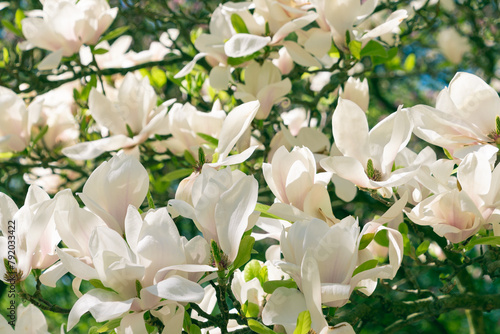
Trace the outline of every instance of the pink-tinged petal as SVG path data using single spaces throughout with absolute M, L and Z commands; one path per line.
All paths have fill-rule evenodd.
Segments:
M 291 205 L 283 203 L 275 203 L 269 208 L 268 213 L 269 213 L 277 216 L 288 221 L 293 222 L 301 220 L 310 219 L 311 217 L 310 215 L 295 207 Z
M 400 25 L 402 21 L 408 17 L 407 11 L 403 9 L 396 11 L 392 13 L 384 23 L 367 32 L 361 39 L 365 43 L 372 39 L 383 35 L 387 33 L 393 32 L 394 29 Z
M 282 43 L 293 60 L 298 64 L 305 67 L 312 67 L 310 66 L 318 67 L 322 67 L 321 63 L 314 57 L 303 48 L 295 42 L 291 41 L 283 41 Z
M 215 220 L 219 244 L 221 248 L 231 261 L 235 259 L 237 254 L 241 238 L 246 229 L 250 215 L 253 213 L 257 201 L 258 189 L 258 181 L 252 176 L 245 176 L 231 187 L 230 189 L 223 193 L 217 203 L 215 210 Z
M 112 292 L 100 289 L 93 289 L 76 301 L 69 314 L 67 328 L 69 332 L 78 322 L 83 314 L 90 311 L 96 320 L 96 321 L 100 322 L 118 317 L 129 310 L 133 301 L 132 299 L 122 302 L 117 294 Z
M 312 328 L 317 331 L 328 325 L 322 313 L 322 285 L 320 279 L 320 274 L 318 264 L 314 258 L 311 251 L 306 251 L 301 266 L 301 273 L 302 281 L 301 288 L 304 295 L 308 311 L 309 310 L 312 322 Z
M 326 187 L 320 184 L 316 184 L 311 187 L 304 200 L 303 211 L 311 216 L 325 221 L 329 224 L 333 224 L 338 222 L 333 213 L 332 208 L 332 204 Z
M 120 325 L 117 329 L 118 333 L 148 334 L 145 323 L 144 318 L 144 311 L 139 313 L 134 313 L 128 314 L 121 319 Z
M 284 39 L 291 33 L 295 31 L 303 28 L 315 20 L 318 16 L 318 14 L 314 12 L 309 12 L 308 14 L 295 19 L 286 23 L 279 28 L 274 35 L 272 39 L 271 44 L 278 44 Z
M 457 178 L 463 190 L 468 194 L 478 207 L 482 205 L 484 201 L 478 196 L 487 194 L 492 183 L 492 175 L 489 161 L 475 154 L 468 154 L 458 167 Z
M 238 106 L 231 111 L 226 118 L 223 123 L 219 139 L 217 150 L 219 153 L 219 162 L 225 159 L 233 148 L 236 143 L 246 130 L 257 113 L 260 105 L 259 101 L 252 101 Z
M 369 151 L 369 140 L 368 125 L 365 112 L 355 103 L 349 100 L 345 100 L 339 97 L 339 102 L 334 112 L 332 121 L 334 140 L 337 147 L 343 155 L 357 159 L 361 164 L 365 164 L 370 157 Z
M 309 172 L 304 165 L 302 161 L 296 160 L 291 166 L 287 175 L 286 180 L 285 189 L 286 195 L 288 199 L 288 203 L 300 209 L 300 210 L 304 210 L 303 205 L 305 197 L 307 193 L 314 183 L 314 179 L 311 176 Z
M 172 276 L 162 281 L 155 285 L 149 287 L 145 289 L 152 294 L 165 299 L 181 302 L 193 302 L 197 303 L 201 302 L 204 296 L 205 291 L 201 286 L 182 277 L 178 276 Z
M 290 289 L 282 287 L 278 287 L 272 294 L 264 307 L 262 314 L 262 320 L 265 325 L 270 326 L 268 325 L 278 324 L 284 326 L 287 333 L 293 333 L 296 326 L 298 315 L 307 309 L 306 302 L 303 294 L 299 291 L 295 289 Z
M 408 167 L 399 169 L 391 173 L 387 179 L 383 181 L 374 181 L 370 180 L 370 188 L 374 188 L 393 187 L 401 185 L 409 181 L 414 178 L 418 171 L 420 167 L 419 165 L 413 165 Z
M 133 145 L 135 145 L 132 138 L 128 137 L 124 135 L 116 135 L 110 137 L 88 142 L 82 142 L 75 145 L 69 147 L 65 147 L 62 151 L 63 154 L 72 159 L 77 160 L 88 160 L 93 159 L 105 152 L 118 150 L 119 149 Z
M 360 187 L 367 188 L 372 188 L 371 181 L 366 174 L 364 168 L 358 160 L 354 158 L 346 156 L 329 157 L 324 159 L 320 161 L 320 165 L 326 170 L 336 173 L 340 177 L 350 181 Z
M 258 119 L 263 119 L 267 118 L 270 112 L 272 107 L 275 103 L 279 102 L 282 97 L 288 94 L 291 90 L 291 82 L 288 77 L 286 79 L 274 83 L 268 84 L 262 87 L 258 92 L 256 96 L 260 103 L 260 107 L 259 111 L 255 117 Z
M 252 54 L 260 50 L 266 46 L 271 42 L 271 37 L 266 37 L 258 36 L 244 33 L 240 33 L 232 36 L 224 45 L 224 50 L 227 56 L 235 58 L 247 56 Z
M 321 29 L 316 28 L 312 28 L 307 32 L 311 32 L 311 34 L 305 43 L 304 48 L 313 55 L 318 58 L 321 58 L 326 55 L 329 51 L 331 47 L 332 43 L 332 37 L 330 31 L 325 31 Z
M 99 276 L 96 270 L 90 266 L 68 254 L 63 250 L 56 248 L 56 251 L 65 269 L 77 277 L 86 280 L 94 279 L 98 279 Z
M 52 52 L 43 59 L 38 65 L 38 69 L 42 71 L 47 70 L 51 70 L 56 69 L 59 65 L 62 59 L 62 49 L 60 49 L 53 52 Z

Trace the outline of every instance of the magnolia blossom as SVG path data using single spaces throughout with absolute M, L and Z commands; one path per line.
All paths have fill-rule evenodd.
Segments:
M 284 100 L 284 96 L 290 92 L 291 88 L 291 81 L 287 78 L 281 81 L 281 74 L 278 68 L 273 65 L 271 61 L 266 61 L 260 66 L 257 62 L 251 62 L 247 67 L 245 71 L 245 84 L 237 84 L 237 90 L 235 93 L 235 97 L 245 102 L 257 100 L 260 102 L 260 108 L 256 116 L 256 119 L 263 119 L 267 118 L 273 105 L 278 103 Z
M 292 277 L 304 295 L 305 303 L 311 315 L 313 329 L 319 331 L 327 325 L 322 312 L 322 305 L 333 307 L 343 306 L 348 300 L 355 287 L 368 296 L 375 290 L 377 278 L 393 279 L 401 263 L 403 254 L 403 239 L 399 232 L 375 222 L 367 223 L 361 232 L 357 220 L 352 217 L 347 217 L 331 227 L 323 221 L 316 219 L 295 222 L 287 232 L 283 231 L 280 243 L 284 259 L 279 266 Z M 378 266 L 373 254 L 366 248 L 360 250 L 360 241 L 363 236 L 369 233 L 376 234 L 385 230 L 389 243 L 389 264 Z M 371 269 L 363 270 L 362 264 Z
M 397 10 L 390 15 L 385 22 L 369 31 L 358 31 L 355 27 L 373 13 L 378 3 L 378 0 L 370 0 L 362 2 L 358 1 L 348 1 L 334 0 L 330 1 L 322 0 L 315 0 L 311 2 L 319 14 L 317 21 L 320 28 L 315 34 L 310 37 L 308 44 L 322 50 L 325 53 L 329 51 L 332 44 L 332 37 L 336 46 L 345 49 L 347 48 L 346 41 L 346 32 L 350 34 L 351 38 L 359 40 L 364 44 L 370 40 L 392 31 L 407 17 L 407 10 Z M 330 34 L 331 38 L 324 38 Z
M 214 240 L 231 262 L 235 259 L 238 252 L 240 242 L 244 232 L 252 227 L 255 222 L 254 211 L 257 202 L 258 182 L 252 175 L 246 175 L 238 170 L 231 171 L 229 167 L 218 171 L 208 166 L 204 166 L 192 187 L 192 205 L 180 200 L 175 199 L 168 202 L 173 214 L 192 219 L 207 241 Z
M 368 82 L 366 78 L 362 81 L 358 78 L 349 77 L 349 78 L 345 84 L 344 89 L 340 89 L 339 95 L 341 98 L 349 100 L 355 102 L 363 111 L 367 112 L 369 103 L 369 91 Z
M 264 163 L 262 167 L 265 179 L 269 187 L 278 200 L 272 205 L 268 212 L 286 219 L 291 220 L 303 219 L 307 217 L 315 217 L 327 221 L 331 224 L 337 221 L 333 214 L 331 206 L 331 201 L 326 186 L 331 177 L 331 173 L 316 173 L 316 163 L 313 154 L 308 148 L 302 147 L 295 147 L 290 153 L 286 148 L 282 146 L 276 152 L 271 163 Z
M 462 60 L 465 53 L 469 52 L 471 48 L 468 39 L 465 37 L 460 35 L 453 27 L 449 27 L 440 31 L 437 37 L 437 41 L 439 49 L 448 60 L 455 64 L 459 64 Z
M 70 56 L 78 52 L 82 44 L 95 45 L 103 32 L 106 31 L 113 21 L 117 14 L 119 8 L 111 8 L 106 0 L 45 0 L 43 3 L 43 10 L 36 13 L 36 17 L 29 17 L 22 20 L 22 25 L 23 33 L 28 42 L 23 47 L 28 48 L 38 47 L 54 52 L 39 65 L 39 68 L 52 68 L 58 65 L 62 56 Z
M 414 132 L 417 136 L 430 143 L 445 148 L 454 158 L 463 159 L 469 152 L 481 150 L 491 159 L 498 150 L 496 146 L 500 135 L 497 131 L 497 120 L 500 115 L 500 98 L 495 90 L 480 78 L 474 74 L 459 72 L 454 77 L 447 88 L 443 89 L 438 96 L 435 108 L 424 105 L 418 105 L 410 108 L 410 114 L 414 124 Z M 488 147 L 484 148 L 486 143 L 493 145 Z
M 37 96 L 30 105 L 29 109 L 34 122 L 35 129 L 33 135 L 35 136 L 37 132 L 45 126 L 47 126 L 47 131 L 40 140 L 47 149 L 53 149 L 57 147 L 75 144 L 79 136 L 79 126 L 75 118 L 76 106 L 73 96 L 73 90 L 78 84 L 73 82 L 61 86 L 44 94 Z
M 104 162 L 97 168 L 93 172 L 87 180 L 83 188 L 83 192 L 78 195 L 89 210 L 93 212 L 105 222 L 107 226 L 121 234 L 124 234 L 124 224 L 128 206 L 132 205 L 139 207 L 145 199 L 149 185 L 149 178 L 146 169 L 135 158 L 122 154 L 118 154 L 108 161 Z
M 44 315 L 37 307 L 32 304 L 27 305 L 26 307 L 20 304 L 17 308 L 16 316 L 12 319 L 7 320 L 0 316 L 0 332 L 6 334 L 21 334 L 30 333 L 45 334 L 49 334 L 47 323 Z M 15 321 L 15 329 L 13 329 L 9 323 Z
M 23 100 L 16 95 L 13 91 L 4 87 L 0 87 L 0 152 L 21 151 L 27 147 L 30 141 L 31 126 L 31 122 L 27 108 Z
M 61 239 L 56 230 L 53 215 L 57 198 L 51 199 L 47 193 L 37 186 L 31 185 L 28 190 L 24 204 L 19 210 L 11 198 L 0 192 L 0 224 L 2 235 L 0 238 L 0 259 L 8 258 L 7 254 L 8 246 L 12 244 L 15 246 L 15 253 L 17 261 L 13 267 L 20 275 L 19 280 L 25 280 L 33 269 L 45 269 L 54 263 L 58 258 L 55 252 L 55 248 Z M 0 279 L 5 280 L 6 268 L 2 264 L 0 267 Z M 12 241 L 14 236 L 15 242 Z
M 157 97 L 147 78 L 138 80 L 133 73 L 128 73 L 119 88 L 117 101 L 112 101 L 94 88 L 90 91 L 89 102 L 89 112 L 99 125 L 106 127 L 113 134 L 109 137 L 89 142 L 82 142 L 62 150 L 65 155 L 73 159 L 92 159 L 107 151 L 112 151 L 122 148 L 127 151 L 139 155 L 137 145 L 141 144 L 154 134 L 168 134 L 168 125 L 166 115 L 168 108 L 175 100 L 169 100 L 156 107 Z
M 79 299 L 72 308 L 68 320 L 68 329 L 72 328 L 84 313 L 90 311 L 94 318 L 99 322 L 123 317 L 120 325 L 122 331 L 130 327 L 136 332 L 143 332 L 144 324 L 143 315 L 145 311 L 154 310 L 160 314 L 165 325 L 175 327 L 180 330 L 182 326 L 171 313 L 177 309 L 184 313 L 182 302 L 199 302 L 203 299 L 204 289 L 194 282 L 206 271 L 216 270 L 207 265 L 209 260 L 209 246 L 201 237 L 197 237 L 188 242 L 185 238 L 181 238 L 174 223 L 165 208 L 147 211 L 142 217 L 134 206 L 129 206 L 125 222 L 126 241 L 116 232 L 105 226 L 99 226 L 94 229 L 89 240 L 89 248 L 93 266 L 88 265 L 60 250 L 57 251 L 64 266 L 77 277 L 87 280 L 99 279 L 105 287 L 112 289 L 114 292 L 102 289 L 93 289 Z
M 407 110 L 400 108 L 377 124 L 372 130 L 368 131 L 368 125 L 365 112 L 356 104 L 352 101 L 339 98 L 339 102 L 333 116 L 333 135 L 336 146 L 343 156 L 335 156 L 327 158 L 321 161 L 321 165 L 325 170 L 333 172 L 339 176 L 352 182 L 360 187 L 372 189 L 385 188 L 388 196 L 392 191 L 391 187 L 403 184 L 412 178 L 419 166 L 415 165 L 393 171 L 393 167 L 396 156 L 407 144 L 411 135 L 412 125 L 409 119 Z
M 283 287 L 279 287 L 272 293 L 263 310 L 262 315 L 263 323 L 267 325 L 278 325 L 282 326 L 287 334 L 292 334 L 295 332 L 297 321 L 299 314 L 305 311 L 308 311 L 306 300 L 303 293 L 296 289 L 291 289 Z M 326 320 L 318 321 L 320 318 L 312 320 L 312 327 L 318 334 L 355 334 L 355 333 L 351 325 L 347 323 L 340 323 L 334 326 L 328 326 Z

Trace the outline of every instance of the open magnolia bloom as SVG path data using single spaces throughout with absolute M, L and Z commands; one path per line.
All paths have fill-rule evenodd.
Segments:
M 106 31 L 113 21 L 117 14 L 119 8 L 111 8 L 106 0 L 45 0 L 43 3 L 43 11 L 37 11 L 35 17 L 29 17 L 22 20 L 22 25 L 23 33 L 28 41 L 22 46 L 26 49 L 37 47 L 48 50 L 53 52 L 39 64 L 39 69 L 51 69 L 56 67 L 63 56 L 68 57 L 78 52 L 82 44 L 95 45 L 103 32 Z
M 0 153 L 3 152 L 22 151 L 27 147 L 30 141 L 31 127 L 31 121 L 24 101 L 11 90 L 0 86 Z
M 139 155 L 137 146 L 155 134 L 163 135 L 168 133 L 168 120 L 166 116 L 169 106 L 173 103 L 174 99 L 169 100 L 157 107 L 157 96 L 147 77 L 139 81 L 133 73 L 129 72 L 119 88 L 117 101 L 112 101 L 94 88 L 90 91 L 89 102 L 89 112 L 98 124 L 108 129 L 113 134 L 109 137 L 93 141 L 80 143 L 62 150 L 63 154 L 73 159 L 85 160 L 94 158 L 107 151 L 113 151 L 123 148 L 126 152 Z
M 28 333 L 45 334 L 49 334 L 47 323 L 44 314 L 36 306 L 32 304 L 28 304 L 25 308 L 21 303 L 17 308 L 15 320 L 10 319 L 8 321 L 0 316 L 0 332 L 4 334 L 23 334 Z M 13 323 L 15 321 L 15 329 L 12 328 L 9 322 Z
M 328 193 L 326 187 L 331 177 L 331 173 L 316 173 L 316 163 L 312 153 L 307 147 L 294 147 L 290 153 L 283 145 L 275 153 L 271 163 L 264 163 L 262 167 L 264 176 L 267 183 L 277 200 L 271 207 L 268 212 L 291 221 L 302 219 L 312 218 L 312 217 L 324 220 L 333 225 L 338 220 L 334 217 L 331 206 L 331 201 Z
M 295 331 L 299 314 L 309 310 L 303 293 L 296 289 L 292 289 L 283 287 L 278 287 L 269 298 L 262 312 L 263 323 L 267 325 L 282 325 L 287 334 L 293 334 Z M 355 333 L 351 325 L 347 323 L 341 323 L 334 326 L 329 326 L 324 318 L 323 319 L 319 318 L 312 319 L 311 327 L 316 333 L 323 334 L 355 334 Z
M 398 231 L 384 226 L 376 222 L 367 223 L 361 232 L 356 218 L 349 216 L 331 227 L 323 221 L 316 219 L 295 222 L 287 232 L 283 230 L 280 243 L 284 260 L 276 263 L 294 279 L 303 295 L 306 307 L 310 313 L 313 329 L 319 331 L 327 325 L 322 312 L 322 305 L 333 307 L 340 307 L 347 303 L 352 292 L 357 288 L 366 295 L 371 295 L 377 284 L 377 278 L 392 279 L 396 274 L 402 261 L 403 251 L 403 238 Z M 382 233 L 387 241 L 389 252 L 389 264 L 378 266 L 378 262 L 367 247 L 377 233 Z M 362 239 L 369 241 L 360 244 Z M 294 325 L 296 318 L 291 321 Z M 297 298 L 302 298 L 295 293 Z
M 372 14 L 377 6 L 379 0 L 355 1 L 331 0 L 313 0 L 312 3 L 319 15 L 317 22 L 321 29 L 310 38 L 312 38 L 308 43 L 312 46 L 326 50 L 325 53 L 329 51 L 332 44 L 332 37 L 336 46 L 343 49 L 347 49 L 346 38 L 346 33 L 350 33 L 351 39 L 359 40 L 363 45 L 372 39 L 393 31 L 408 16 L 406 10 L 397 10 L 390 15 L 385 22 L 371 30 L 367 31 L 357 31 L 356 26 Z M 324 37 L 330 35 L 329 39 Z
M 191 302 L 199 302 L 203 299 L 204 291 L 202 287 L 195 283 L 204 272 L 216 270 L 209 266 L 209 246 L 203 238 L 196 237 L 188 241 L 180 235 L 166 208 L 151 210 L 141 216 L 135 207 L 129 206 L 125 222 L 125 233 L 127 241 L 119 234 L 105 226 L 99 226 L 94 229 L 89 240 L 89 248 L 92 262 L 91 266 L 58 249 L 58 254 L 67 270 L 79 278 L 86 280 L 97 279 L 108 289 L 94 289 L 83 295 L 74 305 L 68 317 L 68 329 L 72 328 L 84 313 L 90 311 L 94 318 L 99 322 L 123 317 L 121 325 L 122 329 L 132 325 L 135 333 L 143 333 L 145 328 L 143 313 L 149 310 L 165 314 L 165 326 L 177 326 L 178 322 L 166 316 L 177 309 L 183 314 L 184 310 L 182 303 Z
M 325 170 L 333 172 L 340 177 L 350 181 L 359 187 L 371 189 L 385 188 L 384 196 L 390 196 L 393 187 L 403 184 L 412 178 L 420 166 L 412 165 L 404 168 L 393 170 L 394 162 L 398 153 L 405 148 L 411 136 L 412 127 L 407 110 L 400 108 L 377 124 L 372 130 L 368 131 L 368 124 L 365 112 L 354 102 L 340 98 L 333 116 L 333 135 L 336 146 L 343 156 L 335 156 L 324 159 L 319 163 Z
M 91 174 L 84 185 L 83 192 L 78 194 L 82 201 L 88 209 L 101 218 L 106 224 L 109 227 L 122 235 L 124 232 L 124 224 L 128 206 L 132 205 L 139 207 L 146 197 L 149 185 L 149 178 L 146 170 L 138 160 L 121 152 L 108 161 L 104 162 L 97 168 Z
M 479 77 L 473 74 L 463 72 L 459 72 L 454 77 L 447 88 L 442 89 L 437 99 L 435 108 L 424 105 L 418 105 L 410 108 L 410 114 L 414 124 L 413 132 L 419 137 L 430 143 L 445 148 L 454 158 L 463 159 L 469 152 L 481 150 L 492 160 L 498 150 L 497 146 L 500 136 L 500 98 L 495 90 Z M 484 149 L 485 145 L 490 147 Z
M 18 274 L 17 281 L 25 280 L 33 269 L 45 269 L 57 261 L 57 255 L 55 252 L 55 248 L 61 239 L 56 230 L 53 215 L 57 198 L 51 199 L 47 193 L 37 186 L 31 185 L 28 190 L 24 204 L 19 210 L 11 198 L 0 192 L 0 224 L 2 236 L 0 236 L 0 259 L 8 259 L 8 245 L 15 244 L 15 254 L 18 262 L 10 261 L 9 263 Z M 3 263 L 0 266 L 0 279 L 5 281 L 6 269 Z
M 500 180 L 500 168 L 495 168 L 492 172 L 490 163 L 484 155 L 475 152 L 467 155 L 460 164 L 457 171 L 458 187 L 456 182 L 451 188 L 435 194 L 424 200 L 407 213 L 408 217 L 417 224 L 424 225 L 430 225 L 438 235 L 443 236 L 454 243 L 462 241 L 474 234 L 484 225 L 492 225 L 495 235 L 500 235 L 500 201 L 498 187 Z
M 205 165 L 192 187 L 191 199 L 192 204 L 176 199 L 167 202 L 173 215 L 179 215 L 192 219 L 207 241 L 215 240 L 230 262 L 236 258 L 243 233 L 254 225 L 258 215 L 253 215 L 254 210 L 257 203 L 258 184 L 255 178 L 238 170 L 232 171 L 228 168 L 217 170 Z
M 260 102 L 260 108 L 255 117 L 257 119 L 267 119 L 273 105 L 279 103 L 284 100 L 284 96 L 290 92 L 291 88 L 291 81 L 287 78 L 281 81 L 281 74 L 278 68 L 270 61 L 266 61 L 261 65 L 253 60 L 245 69 L 245 84 L 237 84 L 237 90 L 235 93 L 235 97 L 245 102 L 257 100 Z

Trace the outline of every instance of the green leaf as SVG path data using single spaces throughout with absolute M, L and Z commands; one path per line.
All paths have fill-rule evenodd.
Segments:
M 417 247 L 416 252 L 416 256 L 419 256 L 427 252 L 428 248 L 429 248 L 430 242 L 429 240 L 425 240 Z
M 257 318 L 260 312 L 260 310 L 259 305 L 252 303 L 247 300 L 242 306 L 242 310 L 247 318 Z
M 479 245 L 483 245 L 500 246 L 500 236 L 488 236 L 490 237 L 485 237 L 479 238 L 472 240 L 467 244 L 466 249 L 467 251 L 472 249 L 474 246 Z
M 211 240 L 211 247 L 212 255 L 216 264 L 219 264 L 221 261 L 223 253 L 220 249 L 216 241 L 215 240 Z
M 32 142 L 33 147 L 47 132 L 48 130 L 48 125 L 45 125 L 38 134 Z
M 186 168 L 184 169 L 178 169 L 174 171 L 170 172 L 165 175 L 164 174 L 163 180 L 171 182 L 169 181 L 171 181 L 186 177 L 187 176 L 189 176 L 193 171 L 192 169 Z
M 197 325 L 193 324 L 192 324 L 191 325 L 189 328 L 189 334 L 201 334 L 201 330 Z
M 100 55 L 108 53 L 109 51 L 108 49 L 100 48 L 96 49 L 94 49 L 92 53 L 95 55 Z
M 88 99 L 91 89 L 96 87 L 97 85 L 97 78 L 95 74 L 91 75 L 90 79 L 86 86 L 83 88 L 81 93 L 80 94 L 80 98 L 83 100 L 88 100 Z
M 353 277 L 357 274 L 364 271 L 375 268 L 377 265 L 379 260 L 373 259 L 365 262 L 358 266 L 354 271 L 352 275 Z
M 349 42 L 348 46 L 351 53 L 355 58 L 359 60 L 361 57 L 361 42 L 360 42 L 356 40 L 353 40 Z
M 496 129 L 496 134 L 499 135 L 500 135 L 500 117 L 497 115 L 495 120 L 496 124 L 495 131 Z
M 375 235 L 374 233 L 367 233 L 363 235 L 360 241 L 358 249 L 361 250 L 366 248 L 370 243 L 373 239 Z
M 311 329 L 311 325 L 312 323 L 310 314 L 311 313 L 307 310 L 300 312 L 297 319 L 296 327 L 293 333 L 294 334 L 307 334 Z
M 198 150 L 198 161 L 200 166 L 203 166 L 205 163 L 205 155 L 202 147 L 200 146 Z
M 248 325 L 251 330 L 257 333 L 262 334 L 276 334 L 276 332 L 275 332 L 254 319 L 248 319 Z
M 192 323 L 191 318 L 189 314 L 186 309 L 186 311 L 184 313 L 183 328 L 188 329 L 186 328 L 190 328 Z
M 21 30 L 22 30 L 22 26 L 21 21 L 25 18 L 25 14 L 24 14 L 23 10 L 19 9 L 17 9 L 15 15 L 15 23 L 17 27 Z
M 398 231 L 403 235 L 407 235 L 408 233 L 408 227 L 406 223 L 402 222 L 398 227 Z
M 362 49 L 360 54 L 361 58 L 367 56 L 374 56 L 383 58 L 387 58 L 388 54 L 385 48 L 379 43 L 374 40 L 370 40 L 363 49 Z
M 188 163 L 194 166 L 196 165 L 196 161 L 191 153 L 187 150 L 185 150 L 184 153 L 184 157 Z
M 120 326 L 121 320 L 123 319 L 119 318 L 118 319 L 114 319 L 109 321 L 99 328 L 97 330 L 98 333 L 104 333 L 110 331 L 111 331 L 119 326 Z
M 413 54 L 409 54 L 405 60 L 404 65 L 403 63 L 403 68 L 408 72 L 412 71 L 413 70 L 415 66 L 415 62 L 416 58 L 415 54 L 411 53 Z
M 155 206 L 154 201 L 151 194 L 150 190 L 148 188 L 147 197 L 148 205 L 150 209 L 155 209 Z
M 260 271 L 262 267 L 258 260 L 251 260 L 251 261 L 247 263 L 245 267 L 243 272 L 245 281 L 247 282 L 259 276 Z
M 333 42 L 329 51 L 328 50 L 328 55 L 333 58 L 338 58 L 340 57 L 340 53 L 338 49 Z
M 88 334 L 96 334 L 98 333 L 98 329 L 100 329 L 96 326 L 94 326 L 89 329 Z
M 384 230 L 379 231 L 375 236 L 374 239 L 378 244 L 382 246 L 387 247 L 389 246 L 388 231 L 384 229 Z
M 251 256 L 251 254 L 255 240 L 253 237 L 247 235 L 243 237 L 240 244 L 237 256 L 232 265 L 230 271 L 233 271 L 240 267 L 244 265 L 250 260 Z
M 24 38 L 22 31 L 18 28 L 16 27 L 10 22 L 4 19 L 1 21 L 3 26 L 7 29 L 13 33 L 17 36 L 23 38 Z
M 103 285 L 103 283 L 98 279 L 91 279 L 90 278 L 89 283 L 96 288 L 101 289 L 112 292 L 117 292 L 112 289 Z
M 250 55 L 246 56 L 233 58 L 234 57 L 228 57 L 227 62 L 230 65 L 235 67 L 253 59 L 260 55 L 260 51 L 258 51 Z
M 269 209 L 271 207 L 260 203 L 257 203 L 255 209 L 253 210 L 261 212 L 261 217 L 264 217 L 276 219 L 283 219 L 275 215 L 271 214 L 267 212 Z
M 447 149 L 443 148 L 443 150 L 445 154 L 448 158 L 448 159 L 453 160 L 454 160 L 453 156 L 451 154 Z
M 209 135 L 202 133 L 197 133 L 198 136 L 209 143 L 211 146 L 216 147 L 218 146 L 218 139 L 215 138 Z
M 269 294 L 273 293 L 277 288 L 282 287 L 293 289 L 297 289 L 297 284 L 291 279 L 287 279 L 289 280 L 273 280 L 264 282 L 262 285 L 264 291 Z
M 129 27 L 127 26 L 122 26 L 124 27 L 115 28 L 117 29 L 113 30 L 107 34 L 102 37 L 101 36 L 100 42 L 113 39 L 118 37 L 127 31 L 128 31 Z
M 249 34 L 249 31 L 245 23 L 241 17 L 237 14 L 236 15 L 235 13 L 231 15 L 231 23 L 236 32 L 240 34 L 242 33 Z
M 151 75 L 152 83 L 155 87 L 160 88 L 164 87 L 167 82 L 167 77 L 165 71 L 164 71 L 157 67 L 153 67 L 151 70 Z

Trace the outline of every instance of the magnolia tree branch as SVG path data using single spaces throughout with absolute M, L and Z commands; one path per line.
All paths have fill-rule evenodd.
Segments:
M 387 334 L 393 333 L 402 328 L 414 322 L 431 317 L 436 317 L 442 314 L 458 309 L 466 309 L 475 311 L 486 312 L 500 308 L 500 294 L 488 295 L 482 295 L 470 293 L 462 293 L 464 294 L 449 295 L 425 298 L 413 301 L 392 301 L 384 298 L 374 302 L 373 298 L 357 305 L 354 309 L 341 313 L 339 317 L 335 319 L 335 324 L 343 322 L 347 322 L 355 324 L 361 321 L 366 322 L 377 322 L 378 312 L 374 314 L 373 310 L 382 310 L 387 313 L 391 313 L 395 317 L 400 319 L 385 329 L 382 333 Z

